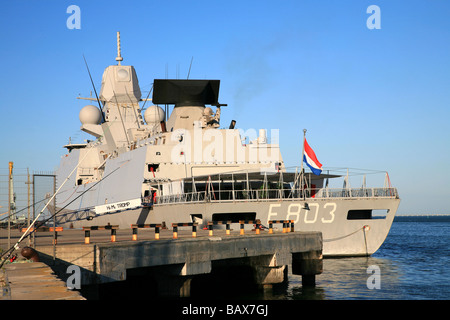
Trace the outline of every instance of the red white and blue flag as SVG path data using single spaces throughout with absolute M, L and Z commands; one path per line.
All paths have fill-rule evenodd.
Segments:
M 310 146 L 308 144 L 305 137 L 304 142 L 304 151 L 303 160 L 308 166 L 315 175 L 320 175 L 322 171 L 322 165 L 318 160 L 314 152 Z

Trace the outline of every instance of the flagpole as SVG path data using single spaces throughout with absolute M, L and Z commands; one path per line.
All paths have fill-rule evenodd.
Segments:
M 304 129 L 303 128 L 303 133 L 304 133 L 303 137 L 302 146 L 301 161 L 301 168 L 300 172 L 303 173 L 303 164 L 304 160 L 303 162 L 304 154 L 304 144 L 306 135 L 306 131 L 308 130 Z
M 300 174 L 301 178 L 300 185 L 302 192 L 302 193 L 304 197 L 303 186 L 303 180 L 304 174 L 303 170 L 304 154 L 304 148 L 306 136 L 306 133 L 307 129 L 303 129 L 303 134 L 304 132 L 302 145 L 301 162 L 301 167 Z

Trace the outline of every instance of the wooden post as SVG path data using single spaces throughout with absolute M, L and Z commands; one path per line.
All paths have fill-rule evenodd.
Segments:
M 155 229 L 155 240 L 159 240 L 160 238 L 160 230 L 159 226 L 156 226 Z
M 116 230 L 115 228 L 111 228 L 111 242 L 116 242 Z
M 132 230 L 132 239 L 133 241 L 137 241 L 138 228 L 137 227 L 133 227 Z
M 87 229 L 85 231 L 85 244 L 89 244 L 90 242 L 90 231 L 91 230 Z
M 209 222 L 208 224 L 209 236 L 213 236 L 213 222 Z
M 173 225 L 173 239 L 178 239 L 178 229 L 177 225 Z

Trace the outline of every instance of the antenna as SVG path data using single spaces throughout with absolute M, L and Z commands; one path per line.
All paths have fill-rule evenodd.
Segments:
M 105 118 L 100 101 L 98 96 L 97 93 L 92 77 L 87 63 L 85 57 L 83 53 L 83 58 L 89 75 L 92 85 L 93 86 L 97 101 L 99 105 L 99 108 L 101 112 L 103 121 L 104 122 L 106 121 Z
M 149 91 L 147 96 L 141 109 L 140 109 L 141 111 L 144 110 L 145 105 L 148 100 L 148 98 L 153 89 L 153 84 L 152 82 L 152 86 L 150 90 L 151 91 Z
M 119 67 L 121 65 L 121 61 L 123 61 L 123 58 L 121 56 L 121 52 L 120 37 L 120 33 L 118 30 L 117 35 L 117 57 L 115 59 L 118 63 Z
M 188 80 L 189 78 L 191 69 L 193 60 L 194 57 L 192 56 L 190 64 L 188 73 L 187 78 Z

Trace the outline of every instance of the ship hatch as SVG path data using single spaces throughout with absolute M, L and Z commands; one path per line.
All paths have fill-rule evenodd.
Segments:
M 214 213 L 212 216 L 212 220 L 215 221 L 232 221 L 233 223 L 237 223 L 241 220 L 246 220 L 250 221 L 256 219 L 256 212 L 234 212 L 232 213 Z
M 374 219 L 385 219 L 387 214 L 389 213 L 389 210 L 385 209 L 360 209 L 358 210 L 349 210 L 347 216 L 347 220 L 355 220 Z

